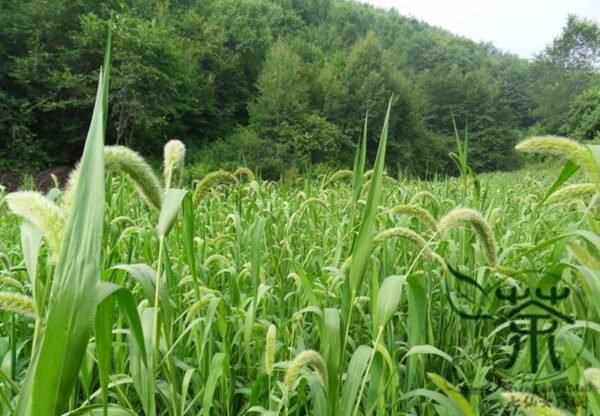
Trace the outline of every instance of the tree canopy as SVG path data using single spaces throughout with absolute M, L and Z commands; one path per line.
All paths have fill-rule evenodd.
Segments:
M 600 44 L 599 24 L 570 15 L 562 32 L 532 63 L 498 50 L 488 43 L 477 43 L 404 16 L 353 1 L 331 0 L 171 0 L 136 0 L 97 2 L 88 0 L 2 0 L 0 19 L 0 171 L 74 163 L 81 150 L 91 109 L 97 68 L 101 65 L 104 41 L 110 27 L 113 43 L 108 142 L 127 145 L 147 155 L 158 156 L 163 142 L 172 138 L 182 139 L 191 150 L 190 154 L 208 170 L 244 163 L 274 178 L 293 163 L 300 167 L 316 163 L 350 166 L 353 147 L 369 114 L 368 151 L 373 156 L 389 98 L 394 95 L 389 138 L 389 164 L 412 174 L 456 173 L 447 155 L 454 145 L 452 118 L 471 135 L 472 163 L 477 170 L 512 169 L 518 162 L 511 148 L 530 128 L 549 133 L 563 133 L 584 141 L 598 136 Z

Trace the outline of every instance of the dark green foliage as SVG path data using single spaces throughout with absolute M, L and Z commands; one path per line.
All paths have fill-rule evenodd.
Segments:
M 589 87 L 600 84 L 600 76 L 598 70 L 600 66 L 600 26 L 596 23 L 570 15 L 561 35 L 537 57 L 533 70 L 535 77 L 532 87 L 534 101 L 536 105 L 533 110 L 533 114 L 536 120 L 547 126 L 546 130 L 550 133 L 558 133 L 567 120 L 570 108 L 577 96 Z
M 570 16 L 561 36 L 532 63 L 501 52 L 489 44 L 479 44 L 415 20 L 357 2 L 337 0 L 139 0 L 96 2 L 87 0 L 3 1 L 0 17 L 0 172 L 74 163 L 80 153 L 91 108 L 95 80 L 90 76 L 102 62 L 101 51 L 95 47 L 105 39 L 109 24 L 112 28 L 114 52 L 107 143 L 126 144 L 149 156 L 160 157 L 163 142 L 174 137 L 185 142 L 197 162 L 217 168 L 246 162 L 250 168 L 261 169 L 270 177 L 277 177 L 294 162 L 300 170 L 313 163 L 350 165 L 353 143 L 360 137 L 365 113 L 369 114 L 367 153 L 372 162 L 389 97 L 394 96 L 389 127 L 388 165 L 413 174 L 456 173 L 447 154 L 454 150 L 451 118 L 470 128 L 472 165 L 476 171 L 514 168 L 516 161 L 512 149 L 515 140 L 535 123 L 537 131 L 569 134 L 581 139 L 593 137 L 596 128 L 592 92 L 576 100 L 579 94 L 597 84 L 600 55 L 600 37 L 597 23 Z
M 570 137 L 579 140 L 591 140 L 600 137 L 600 86 L 595 86 L 585 91 L 579 96 L 575 100 L 571 109 L 567 123 L 564 127 L 565 133 Z

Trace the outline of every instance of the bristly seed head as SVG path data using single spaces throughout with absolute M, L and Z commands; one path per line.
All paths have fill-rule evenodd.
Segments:
M 286 373 L 284 381 L 285 384 L 289 389 L 299 377 L 301 369 L 306 366 L 309 366 L 313 368 L 321 380 L 323 386 L 327 386 L 327 369 L 324 361 L 320 354 L 313 350 L 305 350 L 298 354 L 291 363 Z
M 237 183 L 238 181 L 236 177 L 230 173 L 223 170 L 217 170 L 219 171 L 212 172 L 206 175 L 197 185 L 193 195 L 193 201 L 195 205 L 198 205 L 202 199 L 204 199 L 209 192 L 213 186 L 223 183 Z
M 171 188 L 180 188 L 184 170 L 186 147 L 180 140 L 169 140 L 164 147 L 164 162 L 163 171 L 165 191 Z
M 480 213 L 470 208 L 455 208 L 442 217 L 439 222 L 439 235 L 442 236 L 451 229 L 463 224 L 470 224 L 476 232 L 483 247 L 483 251 L 490 265 L 496 265 L 496 243 L 490 226 Z
M 546 201 L 546 203 L 551 204 L 570 202 L 576 199 L 593 195 L 596 193 L 600 192 L 600 186 L 592 183 L 585 183 L 581 184 L 574 184 L 563 187 L 552 194 Z
M 159 210 L 162 204 L 162 199 L 163 191 L 159 180 L 150 165 L 145 161 L 143 157 L 136 152 L 124 146 L 104 146 L 104 155 L 105 167 L 107 171 L 111 170 L 125 173 L 134 183 L 136 190 L 149 206 Z M 72 203 L 73 194 L 79 177 L 79 164 L 75 169 L 71 172 L 67 186 L 62 198 L 63 204 L 65 211 L 69 210 Z
M 595 184 L 600 185 L 600 167 L 594 156 L 589 148 L 573 140 L 564 137 L 554 136 L 537 136 L 525 140 L 520 143 L 514 148 L 519 151 L 547 154 L 565 157 L 581 167 Z
M 37 315 L 35 309 L 34 303 L 32 298 L 28 296 L 14 292 L 0 291 L 0 310 L 10 311 L 11 312 L 20 314 L 27 317 L 35 319 Z
M 427 243 L 420 235 L 409 229 L 402 227 L 395 227 L 382 231 L 375 236 L 372 244 L 377 245 L 382 243 L 389 238 L 398 237 L 405 239 L 411 243 L 422 252 L 424 258 L 431 261 L 435 261 L 438 260 L 435 253 L 428 247 Z
M 402 214 L 419 219 L 423 223 L 435 232 L 438 230 L 438 223 L 434 218 L 428 211 L 421 207 L 413 205 L 402 204 L 394 207 L 387 212 L 398 214 Z
M 65 219 L 63 212 L 58 205 L 46 198 L 38 192 L 30 191 L 22 191 L 8 194 L 5 198 L 8 206 L 11 211 L 33 225 L 41 231 L 46 239 L 51 253 L 56 259 L 60 251 L 61 244 Z
M 266 336 L 265 357 L 265 373 L 269 376 L 271 376 L 273 372 L 273 368 L 275 356 L 276 332 L 276 325 L 270 325 L 267 332 Z
M 249 182 L 255 181 L 255 176 L 253 172 L 249 169 L 245 167 L 238 167 L 233 173 L 234 176 L 237 177 L 242 175 L 246 176 Z

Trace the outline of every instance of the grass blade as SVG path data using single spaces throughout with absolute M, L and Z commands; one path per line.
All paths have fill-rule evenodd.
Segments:
M 60 415 L 66 407 L 78 374 L 88 343 L 96 306 L 95 295 L 100 269 L 101 241 L 103 230 L 105 191 L 104 186 L 104 137 L 107 106 L 108 68 L 101 72 L 94 110 L 81 162 L 80 177 L 75 191 L 74 200 L 66 222 L 58 261 L 54 275 L 44 331 L 38 348 L 34 353 L 18 403 L 16 415 Z M 108 52 L 105 61 L 109 59 Z

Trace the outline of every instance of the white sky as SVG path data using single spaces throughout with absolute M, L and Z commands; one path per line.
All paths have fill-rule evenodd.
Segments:
M 514 53 L 524 58 L 532 58 L 534 54 L 540 52 L 557 37 L 561 34 L 569 13 L 600 22 L 600 0 L 359 0 L 385 9 L 394 8 L 402 15 L 411 16 L 435 26 L 441 27 L 453 33 L 467 37 L 475 41 L 491 42 L 499 49 Z

